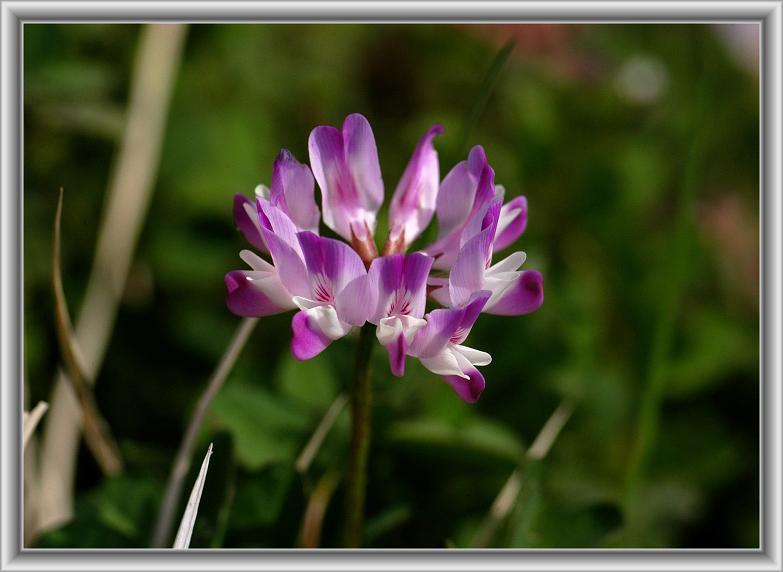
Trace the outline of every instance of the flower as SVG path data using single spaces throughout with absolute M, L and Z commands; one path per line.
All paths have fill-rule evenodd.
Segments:
M 429 224 L 434 214 L 439 184 L 439 171 L 438 156 L 432 144 L 434 137 L 442 133 L 444 128 L 437 124 L 426 132 L 416 147 L 392 198 L 389 214 L 389 234 L 383 254 L 391 254 L 406 250 Z
M 375 256 L 374 234 L 377 212 L 383 201 L 384 189 L 373 132 L 366 118 L 359 114 L 352 114 L 345 118 L 341 131 L 331 126 L 318 126 L 311 132 L 308 145 L 312 169 L 321 191 L 324 223 L 331 229 L 346 240 L 357 246 L 358 250 L 367 249 L 366 256 Z
M 489 353 L 463 345 L 479 314 L 520 315 L 535 311 L 543 302 L 543 276 L 536 270 L 519 270 L 526 258 L 525 252 L 514 252 L 493 265 L 493 253 L 513 244 L 526 228 L 528 209 L 526 197 L 518 196 L 503 204 L 505 189 L 494 183 L 494 172 L 482 147 L 477 146 L 440 181 L 438 156 L 432 142 L 444 129 L 434 124 L 419 140 L 392 197 L 389 212 L 389 231 L 381 257 L 376 253 L 375 234 L 378 211 L 383 201 L 384 189 L 373 132 L 367 119 L 358 113 L 347 116 L 341 129 L 329 126 L 315 127 L 308 138 L 311 169 L 298 161 L 285 149 L 275 159 L 270 187 L 257 186 L 254 200 L 239 194 L 234 197 L 234 223 L 256 251 L 242 250 L 239 256 L 251 269 L 230 271 L 225 278 L 228 307 L 235 315 L 261 317 L 293 310 L 291 351 L 297 359 L 310 359 L 355 328 L 374 324 L 377 338 L 387 351 L 392 374 L 403 377 L 408 355 L 419 360 L 425 368 L 439 375 L 465 402 L 476 403 L 485 387 L 485 379 L 477 368 L 492 362 Z M 439 229 L 435 242 L 418 252 L 405 253 L 436 215 Z M 318 235 L 322 211 L 324 224 L 347 242 Z M 442 306 L 425 313 L 428 296 Z M 315 181 L 321 192 L 321 211 L 314 199 Z
M 416 334 L 427 323 L 423 318 L 426 299 L 426 281 L 434 259 L 420 252 L 406 255 L 389 255 L 373 260 L 368 275 L 370 290 L 376 294 L 374 309 L 366 319 L 377 326 L 377 337 L 380 343 L 385 346 L 389 354 L 390 367 L 393 374 L 400 377 L 404 374 L 405 358 Z
M 477 401 L 485 387 L 485 379 L 475 366 L 489 364 L 492 358 L 488 353 L 461 345 L 467 337 L 479 314 L 489 298 L 489 293 L 485 291 L 475 293 L 464 307 L 447 309 L 436 309 L 427 315 L 426 326 L 419 330 L 411 348 L 411 355 L 416 356 L 427 369 L 441 376 L 463 400 L 472 403 Z

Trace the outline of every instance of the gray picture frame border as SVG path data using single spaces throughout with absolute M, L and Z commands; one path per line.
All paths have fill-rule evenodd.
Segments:
M 0 2 L 0 185 L 0 470 L 0 571 L 72 570 L 76 571 L 137 570 L 428 570 L 602 570 L 705 570 L 781 570 L 781 444 L 783 411 L 781 405 L 781 185 L 781 27 L 783 8 L 780 1 L 673 1 L 669 0 L 611 1 L 387 1 L 229 1 L 123 0 L 114 2 L 17 0 Z M 21 430 L 23 353 L 22 161 L 23 113 L 22 40 L 25 23 L 62 22 L 328 22 L 407 23 L 532 22 L 655 23 L 692 22 L 707 23 L 754 22 L 761 26 L 760 69 L 760 314 L 760 548 L 743 550 L 353 550 L 49 550 L 23 549 L 21 532 L 22 496 Z

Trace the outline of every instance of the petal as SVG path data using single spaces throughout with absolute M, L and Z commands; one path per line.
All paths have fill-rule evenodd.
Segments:
M 435 309 L 425 317 L 427 324 L 417 334 L 411 347 L 411 354 L 422 359 L 432 357 L 442 351 L 449 342 L 451 337 L 456 331 L 463 317 L 463 311 L 459 309 Z
M 462 230 L 460 244 L 463 244 L 476 235 L 489 225 L 493 225 L 493 236 L 497 225 L 502 203 L 502 199 L 495 197 L 494 176 L 494 170 L 487 164 L 482 171 L 477 188 L 473 207 L 467 221 Z
M 444 131 L 437 123 L 424 135 L 417 145 L 396 189 L 390 206 L 389 219 L 392 241 L 401 235 L 406 248 L 414 241 L 429 224 L 434 213 L 439 185 L 439 171 L 438 156 L 432 144 L 433 138 Z
M 451 270 L 449 278 L 449 290 L 451 302 L 456 306 L 461 306 L 467 303 L 473 294 L 484 288 L 484 275 L 491 259 L 491 248 L 497 222 L 497 215 L 500 209 L 500 201 L 494 201 L 483 218 L 483 229 L 462 247 Z
M 478 178 L 470 172 L 467 161 L 462 161 L 453 167 L 441 183 L 436 202 L 436 206 L 438 222 L 438 239 L 446 237 L 459 228 L 466 221 L 471 209 Z
M 285 211 L 298 229 L 317 232 L 320 218 L 320 212 L 314 200 L 314 180 L 310 169 L 305 165 L 299 163 L 287 149 L 282 149 L 275 161 L 273 171 L 270 193 L 271 202 Z
M 306 231 L 298 233 L 297 237 L 303 253 L 305 263 L 311 284 L 315 285 L 316 281 L 325 279 L 329 282 L 325 285 L 332 297 L 336 297 L 343 289 L 349 283 L 360 276 L 366 275 L 366 270 L 357 253 L 342 241 L 321 237 L 311 232 Z
M 455 344 L 452 348 L 468 360 L 473 365 L 483 366 L 491 363 L 492 359 L 491 355 L 486 352 L 465 346 Z
M 541 306 L 544 300 L 543 277 L 540 272 L 533 270 L 521 272 L 518 277 L 490 307 L 489 303 L 484 311 L 491 314 L 500 315 L 523 315 L 533 312 Z
M 400 377 L 404 376 L 405 366 L 405 359 L 408 347 L 404 336 L 401 333 L 392 344 L 386 346 L 389 356 L 390 369 L 393 375 Z
M 267 252 L 266 246 L 261 235 L 261 230 L 259 225 L 259 221 L 254 202 L 244 195 L 237 193 L 234 197 L 234 205 L 233 209 L 235 225 L 249 243 L 261 252 Z
M 491 266 L 485 273 L 486 276 L 516 272 L 526 259 L 526 253 L 521 251 L 517 251 Z
M 516 252 L 490 267 L 485 273 L 483 287 L 492 293 L 484 309 L 485 312 L 494 305 L 504 296 L 506 292 L 517 280 L 522 273 L 517 269 L 524 263 L 527 255 L 523 252 Z
M 403 335 L 408 345 L 412 343 L 415 337 L 416 332 L 428 323 L 424 319 L 407 316 L 391 316 L 380 320 L 376 331 L 376 335 L 380 343 L 384 345 L 392 343 L 398 336 Z
M 489 291 L 483 290 L 474 294 L 468 304 L 460 309 L 461 313 L 461 318 L 457 328 L 450 337 L 449 342 L 453 344 L 461 344 L 468 336 L 475 322 L 485 306 L 491 294 Z
M 482 290 L 473 295 L 467 305 L 461 308 L 443 308 L 434 310 L 426 316 L 427 325 L 419 330 L 411 346 L 410 354 L 420 358 L 429 358 L 439 353 L 450 343 L 462 343 L 466 338 L 477 318 L 490 296 L 490 292 Z
M 449 269 L 454 262 L 461 246 L 482 230 L 487 210 L 495 197 L 494 184 L 494 172 L 488 164 L 484 164 L 481 172 L 477 177 L 477 183 L 471 189 L 466 196 L 456 196 L 450 201 L 464 201 L 470 208 L 464 208 L 466 214 L 460 215 L 463 219 L 446 233 L 439 227 L 439 237 L 437 241 L 425 249 L 428 253 L 436 257 L 435 268 L 442 269 Z M 442 184 L 438 197 L 439 204 L 438 208 L 439 226 L 441 223 L 441 214 L 443 210 L 440 205 L 441 198 L 444 194 L 444 187 Z
M 425 254 L 417 252 L 406 255 L 399 254 L 377 258 L 372 262 L 368 275 L 370 283 L 377 292 L 377 301 L 373 311 L 370 315 L 369 320 L 376 325 L 381 318 L 392 315 L 408 315 L 418 317 L 423 316 L 426 299 L 426 288 L 427 278 L 433 262 L 433 258 Z
M 342 129 L 345 151 L 345 160 L 362 206 L 372 212 L 376 212 L 383 202 L 384 190 L 375 140 L 371 127 L 367 119 L 360 114 L 355 113 L 346 117 Z
M 485 387 L 485 380 L 482 374 L 475 368 L 471 368 L 466 372 L 467 379 L 460 376 L 443 376 L 443 380 L 448 383 L 461 399 L 468 403 L 474 403 L 478 401 Z
M 390 369 L 394 375 L 400 377 L 404 375 L 405 357 L 407 353 L 410 336 L 406 336 L 404 325 L 401 319 L 397 316 L 382 319 L 378 325 L 376 332 L 376 336 L 379 341 L 387 350 L 389 355 Z
M 418 357 L 423 366 L 433 373 L 444 376 L 455 376 L 460 377 L 464 376 L 463 369 L 459 359 L 459 354 L 453 351 L 447 346 L 437 353 L 428 357 Z
M 448 307 L 453 306 L 450 298 L 448 278 L 436 276 L 430 276 L 428 279 L 427 287 L 429 295 L 437 302 L 443 306 Z
M 301 249 L 295 237 L 295 228 L 290 220 L 280 209 L 263 199 L 258 199 L 259 217 L 261 224 L 261 231 L 270 252 L 281 281 L 291 295 L 310 296 L 310 288 L 307 272 L 302 258 Z
M 377 292 L 372 286 L 366 275 L 362 275 L 349 282 L 336 296 L 335 305 L 339 318 L 344 322 L 353 326 L 361 326 L 367 321 L 369 312 L 376 306 L 376 302 Z
M 312 327 L 310 318 L 305 311 L 301 311 L 294 315 L 292 322 L 292 328 L 293 334 L 291 342 L 291 350 L 293 355 L 296 359 L 303 360 L 311 359 L 321 353 L 332 341 L 327 337 L 318 329 Z
M 354 188 L 353 182 L 345 164 L 345 155 L 342 131 L 330 126 L 318 126 L 311 132 L 308 143 L 311 168 L 321 190 L 323 215 L 324 222 L 328 227 L 347 240 L 351 239 L 350 224 L 359 205 L 359 200 Z
M 261 198 L 256 198 L 256 205 L 260 226 L 262 233 L 266 230 L 273 233 L 301 256 L 301 249 L 296 235 L 300 231 L 282 208 L 275 205 L 269 200 Z
M 504 205 L 501 210 L 494 245 L 494 250 L 501 250 L 507 247 L 517 240 L 524 231 L 527 224 L 527 200 L 525 196 L 520 196 L 513 199 Z
M 232 313 L 247 317 L 259 317 L 277 314 L 293 308 L 290 298 L 285 291 L 276 275 L 260 276 L 264 273 L 253 271 L 237 271 L 228 272 L 225 277 L 226 293 L 226 302 L 229 309 Z M 288 300 L 287 304 L 283 301 Z

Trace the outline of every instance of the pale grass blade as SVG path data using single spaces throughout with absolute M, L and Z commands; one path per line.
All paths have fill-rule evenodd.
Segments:
M 186 549 L 189 547 L 191 538 L 197 515 L 199 504 L 201 498 L 208 469 L 209 462 L 213 449 L 212 443 L 210 445 L 202 463 L 200 471 L 193 488 L 177 533 L 173 547 L 175 549 Z
M 48 409 L 48 403 L 40 400 L 31 412 L 24 412 L 23 419 L 23 448 L 24 448 L 32 435 L 40 420 Z

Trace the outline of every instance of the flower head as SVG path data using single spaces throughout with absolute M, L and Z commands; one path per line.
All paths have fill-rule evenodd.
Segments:
M 499 315 L 522 315 L 537 309 L 543 302 L 543 276 L 535 270 L 518 270 L 525 260 L 525 252 L 515 252 L 493 265 L 493 253 L 513 244 L 527 225 L 527 200 L 520 195 L 503 205 L 504 189 L 493 182 L 495 174 L 482 147 L 477 146 L 440 181 L 438 157 L 432 141 L 444 130 L 436 124 L 421 137 L 392 197 L 389 212 L 389 230 L 382 256 L 378 256 L 375 242 L 376 216 L 383 201 L 384 191 L 374 136 L 367 119 L 356 113 L 347 117 L 341 128 L 317 126 L 309 136 L 311 170 L 283 149 L 275 160 L 271 185 L 256 187 L 255 200 L 236 194 L 234 201 L 234 221 L 248 242 L 268 260 L 247 249 L 239 255 L 251 269 L 230 271 L 225 277 L 228 309 L 239 315 L 260 317 L 293 310 L 291 350 L 296 359 L 311 359 L 333 342 L 368 322 L 376 327 L 376 337 L 388 352 L 391 373 L 404 376 L 407 355 L 416 358 L 429 370 L 441 376 L 465 402 L 476 402 L 484 389 L 485 379 L 476 367 L 490 364 L 491 355 L 463 344 L 481 312 Z M 419 252 L 405 252 L 431 221 L 437 215 L 439 229 L 436 241 Z M 347 242 L 318 236 L 321 211 L 325 224 Z M 314 200 L 314 179 L 321 192 L 321 210 Z M 426 313 L 428 291 L 432 301 L 443 306 Z

